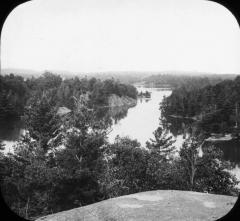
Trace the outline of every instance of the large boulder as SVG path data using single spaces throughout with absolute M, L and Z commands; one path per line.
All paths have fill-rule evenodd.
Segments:
M 229 212 L 237 200 L 237 197 L 228 196 L 186 191 L 164 190 L 143 192 L 110 199 L 101 202 L 67 211 L 65 211 L 39 218 L 38 221 L 154 221 L 179 220 L 186 221 L 215 220 L 223 216 Z

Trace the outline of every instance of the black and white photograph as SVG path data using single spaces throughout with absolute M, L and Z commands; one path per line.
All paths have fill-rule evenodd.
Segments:
M 25 220 L 50 221 L 211 221 L 220 219 L 230 212 L 238 199 L 240 190 L 240 33 L 238 21 L 232 12 L 222 5 L 213 1 L 201 0 L 32 0 L 21 4 L 14 8 L 7 17 L 2 27 L 0 50 L 1 57 L 0 90 L 0 181 L 1 195 L 10 211 Z

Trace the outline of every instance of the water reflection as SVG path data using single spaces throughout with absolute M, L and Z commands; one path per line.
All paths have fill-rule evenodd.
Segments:
M 203 149 L 205 146 L 205 148 L 210 145 L 214 145 L 215 147 L 220 148 L 223 152 L 223 159 L 231 162 L 231 163 L 233 167 L 240 166 L 240 140 L 238 139 L 233 139 L 233 140 L 217 142 L 212 142 L 206 141 L 203 146 Z M 196 122 L 191 119 L 183 119 L 172 117 L 168 117 L 164 119 L 162 119 L 162 121 L 163 127 L 168 130 L 176 137 L 180 135 L 184 136 L 183 137 L 187 135 L 185 134 L 192 134 L 193 130 L 197 129 Z
M 129 107 L 125 106 L 121 106 L 119 107 L 100 107 L 95 109 L 95 112 L 97 119 L 102 120 L 104 120 L 105 124 L 108 124 L 110 126 L 113 124 L 117 124 L 120 120 L 126 117 L 128 112 Z
M 182 119 L 174 117 L 169 116 L 165 118 L 163 118 L 161 119 L 163 127 L 168 130 L 176 137 L 179 135 L 185 135 L 192 132 L 192 126 L 193 120 L 191 119 Z
M 138 92 L 147 90 L 151 92 L 151 99 L 142 98 L 138 100 L 137 105 L 131 108 L 125 107 L 113 107 L 97 108 L 95 111 L 97 118 L 104 119 L 106 125 L 113 128 L 108 137 L 110 142 L 113 142 L 117 135 L 124 136 L 129 136 L 130 138 L 137 139 L 144 147 L 146 141 L 153 137 L 153 132 L 160 124 L 171 133 L 175 137 L 176 141 L 175 146 L 179 149 L 184 141 L 185 134 L 192 133 L 195 123 L 190 119 L 182 119 L 174 117 L 170 117 L 160 120 L 161 113 L 159 109 L 162 100 L 164 96 L 168 96 L 171 94 L 171 90 L 163 90 L 159 88 L 148 88 L 138 87 Z M 0 121 L 0 140 L 3 140 L 6 145 L 6 150 L 8 150 L 20 136 L 24 131 L 22 122 L 18 120 L 14 120 L 10 121 Z M 232 170 L 240 180 L 240 140 L 232 140 L 214 144 L 222 150 L 224 159 L 232 162 L 234 169 Z
M 5 147 L 4 149 L 4 153 L 12 152 L 13 150 L 13 148 L 12 148 L 19 138 L 20 136 L 24 134 L 24 122 L 18 119 L 9 119 L 7 120 L 1 120 L 0 123 L 0 141 L 2 141 Z
M 214 142 L 214 146 L 215 146 L 219 148 L 223 151 L 223 157 L 225 160 L 230 161 L 233 167 L 240 166 L 240 140 L 238 139 L 233 139 L 233 140 L 221 142 Z M 210 145 L 211 144 L 210 142 L 206 142 L 206 145 Z
M 24 122 L 20 120 L 14 119 L 11 120 L 1 120 L 0 123 L 0 140 L 1 142 L 2 140 L 5 145 L 5 151 L 3 152 L 11 152 L 12 150 L 13 145 L 17 142 L 22 134 L 24 134 Z M 129 107 L 123 106 L 121 107 L 109 107 L 97 108 L 96 107 L 95 112 L 97 119 L 105 120 L 104 121 L 105 125 L 109 127 L 111 127 L 111 125 L 116 124 L 122 119 L 126 117 L 128 112 Z
M 233 140 L 217 142 L 212 142 L 208 141 L 205 142 L 202 148 L 208 148 L 208 146 L 213 145 L 217 148 L 221 149 L 223 153 L 223 159 L 230 162 L 231 167 L 230 172 L 231 172 L 236 175 L 237 179 L 240 180 L 240 140 L 238 139 L 233 139 Z M 192 134 L 197 128 L 197 122 L 196 122 L 191 119 L 182 119 L 174 117 L 169 116 L 164 119 L 162 119 L 162 124 L 164 128 L 168 130 L 176 137 L 177 137 L 177 142 L 182 138 L 182 144 L 184 141 L 184 137 L 188 134 Z M 240 184 L 238 184 L 238 187 L 240 187 Z
M 138 92 L 143 92 L 147 91 L 151 92 L 151 98 L 149 99 L 143 98 L 139 98 L 135 107 L 129 109 L 127 113 L 126 117 L 117 122 L 117 124 L 112 125 L 112 131 L 109 135 L 109 141 L 112 143 L 117 135 L 122 136 L 128 136 L 133 139 L 137 139 L 144 147 L 147 140 L 154 137 L 152 133 L 156 130 L 159 125 L 159 118 L 160 116 L 159 105 L 162 100 L 164 96 L 169 96 L 172 92 L 169 90 L 159 90 L 159 88 L 153 88 L 137 87 Z
M 0 123 L 0 140 L 7 141 L 15 141 L 19 139 L 20 134 L 22 134 L 24 130 L 24 124 L 21 120 L 15 119 L 11 119 L 13 120 L 1 120 Z

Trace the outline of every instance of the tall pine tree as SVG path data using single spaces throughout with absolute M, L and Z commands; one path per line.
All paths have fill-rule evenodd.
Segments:
M 150 142 L 148 140 L 146 143 L 146 147 L 152 152 L 154 152 L 158 154 L 164 158 L 168 158 L 173 152 L 175 148 L 172 144 L 176 141 L 172 139 L 172 136 L 169 136 L 167 131 L 162 128 L 163 127 L 159 127 L 153 132 L 154 138 L 152 139 L 151 137 Z

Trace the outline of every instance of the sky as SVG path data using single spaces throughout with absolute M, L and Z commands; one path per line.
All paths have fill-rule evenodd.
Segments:
M 1 41 L 1 68 L 12 68 L 31 69 L 39 71 L 48 70 L 63 70 L 73 72 L 134 71 L 190 71 L 220 73 L 240 73 L 240 31 L 237 21 L 230 11 L 218 3 L 202 0 L 91 0 L 33 0 L 19 6 L 12 11 L 6 20 L 2 30 Z

